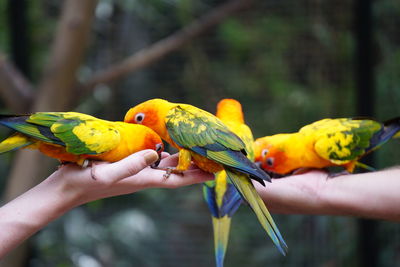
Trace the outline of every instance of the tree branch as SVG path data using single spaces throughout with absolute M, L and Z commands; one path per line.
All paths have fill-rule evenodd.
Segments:
M 211 28 L 220 23 L 227 17 L 238 11 L 248 7 L 252 2 L 252 0 L 233 0 L 221 5 L 187 26 L 166 38 L 159 41 L 150 46 L 139 51 L 133 54 L 122 62 L 112 65 L 108 68 L 94 75 L 92 78 L 81 86 L 87 91 L 93 90 L 96 85 L 103 83 L 109 83 L 113 81 L 145 67 L 149 65 L 170 53 L 180 48 L 190 41 L 194 38 L 202 34 Z
M 6 104 L 7 108 L 11 109 L 15 113 L 27 113 L 32 104 L 33 100 L 33 87 L 12 63 L 8 61 L 5 55 L 0 53 L 0 95 Z
M 70 109 L 75 101 L 73 100 L 78 96 L 74 90 L 77 81 L 76 78 L 76 72 L 82 61 L 86 47 L 94 15 L 94 11 L 97 1 L 95 0 L 69 0 L 64 2 L 63 10 L 60 22 L 56 32 L 57 34 L 51 52 L 50 60 L 45 69 L 42 80 L 39 86 L 39 94 L 33 110 L 50 110 L 54 111 L 61 110 Z

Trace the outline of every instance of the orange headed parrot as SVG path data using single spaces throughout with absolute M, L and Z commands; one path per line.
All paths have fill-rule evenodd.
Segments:
M 114 122 L 103 120 L 84 114 L 73 112 L 39 112 L 29 115 L 0 115 L 0 124 L 10 128 L 16 131 L 15 133 L 0 143 L 0 153 L 20 148 L 26 148 L 37 149 L 48 156 L 58 159 L 63 162 L 74 162 L 82 166 L 87 165 L 89 159 L 113 162 L 117 161 L 135 152 L 146 149 L 152 149 L 157 151 L 160 155 L 163 149 L 163 144 L 161 138 L 151 129 L 141 125 L 134 125 L 122 122 Z
M 385 143 L 400 131 L 400 117 L 383 123 L 368 119 L 338 118 L 340 119 L 324 119 L 302 127 L 298 132 L 286 134 L 278 134 L 257 139 L 254 144 L 256 159 L 264 170 L 284 175 L 300 168 L 323 168 L 333 166 L 343 166 L 349 173 L 353 172 L 356 165 L 371 170 L 372 168 L 364 164 L 357 162 L 360 158 L 378 148 Z
M 222 267 L 227 247 L 229 236 L 231 218 L 242 202 L 241 194 L 243 194 L 257 215 L 262 225 L 269 232 L 269 220 L 274 231 L 279 233 L 264 203 L 259 196 L 247 175 L 238 173 L 232 177 L 227 175 L 227 171 L 220 171 L 215 175 L 215 180 L 207 181 L 203 186 L 204 197 L 208 205 L 211 212 L 214 232 L 215 258 L 217 263 L 217 267 Z M 248 154 L 247 156 L 252 162 L 254 159 L 253 142 L 253 138 L 251 130 L 244 122 L 244 117 L 241 104 L 237 101 L 233 99 L 222 99 L 217 106 L 217 117 L 221 119 L 229 129 L 240 137 L 245 144 L 245 148 Z M 240 194 L 230 180 L 236 181 L 235 185 L 240 188 Z
M 265 207 L 261 199 L 256 199 L 252 198 L 254 194 L 257 194 L 249 179 L 251 178 L 265 185 L 264 180 L 270 181 L 270 177 L 255 164 L 245 156 L 248 154 L 245 143 L 235 134 L 219 119 L 213 115 L 205 111 L 190 105 L 173 103 L 160 99 L 154 99 L 145 102 L 134 107 L 129 110 L 125 117 L 125 122 L 142 124 L 151 128 L 156 132 L 166 141 L 179 150 L 179 161 L 177 167 L 171 170 L 174 172 L 183 172 L 189 167 L 192 160 L 199 168 L 212 173 L 217 173 L 221 171 L 225 171 L 230 180 L 243 197 L 251 206 L 256 213 L 257 217 L 264 222 L 263 226 L 266 230 L 280 251 L 285 254 L 287 246 L 267 210 L 261 207 Z

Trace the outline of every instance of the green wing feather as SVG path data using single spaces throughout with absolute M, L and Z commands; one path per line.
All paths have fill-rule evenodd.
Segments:
M 233 123 L 225 122 L 225 123 L 229 129 L 233 132 L 244 142 L 245 146 L 245 150 L 247 153 L 247 158 L 251 160 L 252 161 L 254 161 L 255 155 L 254 149 L 253 146 L 254 140 L 253 135 L 251 130 L 246 124 L 242 124 L 238 125 L 237 123 Z
M 166 117 L 166 126 L 171 137 L 183 146 L 189 148 L 200 146 L 212 145 L 216 142 L 225 147 L 230 149 L 239 151 L 245 148 L 243 141 L 229 130 L 219 119 L 210 113 L 207 112 L 189 105 L 179 105 L 169 111 Z
M 236 188 L 240 193 L 253 210 L 257 217 L 260 223 L 272 240 L 276 246 L 283 255 L 287 255 L 286 254 L 288 248 L 281 234 L 268 210 L 263 201 L 258 194 L 258 193 L 248 177 L 244 174 L 228 170 L 226 170 L 227 175 Z
M 1 121 L 1 123 L 21 133 L 29 136 L 33 138 L 44 142 L 61 145 L 66 147 L 67 152 L 75 154 L 98 154 L 106 152 L 116 147 L 120 141 L 120 133 L 114 124 L 110 122 L 98 119 L 89 115 L 73 112 L 39 112 L 33 114 L 28 117 L 11 117 L 6 121 Z
M 281 253 L 285 255 L 288 249 L 288 248 L 280 232 L 268 210 L 264 202 L 261 198 L 253 185 L 247 175 L 242 174 L 231 170 L 225 170 L 229 178 L 241 195 L 250 206 L 254 212 L 261 225 L 270 237 Z M 246 124 L 239 125 L 227 123 L 226 125 L 240 137 L 244 142 L 246 146 L 247 156 L 250 160 L 254 161 L 254 150 L 253 145 L 254 139 L 251 130 Z
M 33 143 L 32 142 L 27 136 L 26 136 L 19 133 L 14 133 L 14 134 L 10 136 L 4 140 L 0 143 L 0 153 L 2 153 L 10 151 L 27 146 Z
M 315 132 L 316 136 L 316 141 L 314 146 L 315 150 L 321 157 L 330 161 L 336 164 L 344 164 L 354 160 L 356 160 L 366 153 L 369 149 L 371 145 L 371 141 L 375 134 L 379 132 L 383 129 L 383 125 L 381 123 L 371 120 L 334 119 L 336 120 L 323 120 L 326 122 L 317 124 L 318 127 Z
M 192 106 L 181 104 L 170 110 L 166 117 L 166 125 L 168 133 L 172 140 L 180 146 L 191 150 L 203 156 L 241 172 L 248 173 L 254 179 L 265 185 L 264 180 L 270 181 L 270 177 L 246 157 L 245 143 L 215 116 L 207 112 Z

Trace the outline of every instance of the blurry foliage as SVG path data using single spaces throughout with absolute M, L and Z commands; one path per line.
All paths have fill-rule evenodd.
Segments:
M 9 29 L 7 26 L 7 16 L 2 15 L 1 17 L 0 15 L 0 46 L 5 53 L 9 52 L 8 47 L 8 41 Z M 7 10 L 7 2 L 5 1 L 0 1 L 0 14 L 6 14 Z
M 305 1 L 258 1 L 253 8 L 227 20 L 215 29 L 192 42 L 179 52 L 172 54 L 153 65 L 111 85 L 99 85 L 92 95 L 82 100 L 76 110 L 109 119 L 121 119 L 130 107 L 144 100 L 155 97 L 190 103 L 213 112 L 217 101 L 226 97 L 236 98 L 242 102 L 248 124 L 252 127 L 255 137 L 298 130 L 301 126 L 325 117 L 356 116 L 354 69 L 353 1 Z M 210 266 L 214 265 L 211 223 L 208 212 L 202 199 L 200 185 L 173 190 L 154 189 L 95 202 L 70 212 L 40 232 L 35 239 L 35 253 L 30 266 Z M 233 219 L 231 238 L 226 260 L 226 266 L 352 266 L 356 264 L 356 227 L 354 218 L 318 216 L 274 216 L 290 248 L 288 257 L 282 257 L 262 229 L 248 207 L 243 206 Z M 93 73 L 170 34 L 223 1 L 213 0 L 195 1 L 173 0 L 99 0 L 87 58 L 79 71 L 79 79 L 85 80 Z M 400 38 L 398 32 L 400 21 L 400 2 L 393 0 L 374 1 L 376 74 L 376 119 L 383 120 L 400 115 Z M 37 81 L 47 57 L 61 6 L 60 1 L 30 1 L 29 10 L 33 80 Z M 379 236 L 383 254 L 379 256 L 380 266 L 392 266 L 400 261 L 400 231 L 397 224 L 385 222 L 380 224 Z M 376 152 L 376 167 L 380 168 L 399 164 L 400 152 L 398 139 Z M 0 50 L 9 54 L 5 1 L 0 1 Z M 0 175 L 5 178 L 12 155 L 0 155 Z M 0 138 L 6 135 L 2 130 Z M 5 186 L 2 178 L 0 186 Z

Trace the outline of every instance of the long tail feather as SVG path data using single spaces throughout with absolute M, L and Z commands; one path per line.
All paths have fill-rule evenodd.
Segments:
M 212 217 L 212 218 L 214 234 L 214 242 L 215 252 L 216 266 L 219 267 L 223 267 L 224 265 L 224 260 L 227 248 L 229 238 L 231 219 L 229 216 L 225 216 L 220 218 Z
M 223 267 L 228 244 L 231 220 L 232 215 L 236 212 L 243 200 L 240 194 L 237 190 L 234 185 L 229 182 L 225 171 L 222 171 L 216 174 L 216 178 L 203 184 L 203 191 L 204 197 L 212 216 L 214 235 L 214 243 L 216 266 L 219 267 Z
M 25 136 L 21 134 L 17 133 L 15 133 L 1 142 L 0 145 L 0 153 L 4 153 L 10 151 L 32 144 L 32 142 Z
M 392 138 L 396 138 L 400 137 L 400 117 L 398 117 L 384 122 L 384 128 L 380 131 L 379 132 L 374 134 L 374 135 L 370 141 L 370 146 L 366 149 L 366 153 L 369 153 L 375 150 L 387 142 Z
M 265 230 L 271 238 L 274 243 L 282 254 L 286 255 L 288 247 L 278 229 L 266 207 L 265 204 L 258 194 L 256 190 L 250 180 L 246 175 L 236 172 L 230 170 L 226 170 L 227 175 L 238 190 L 242 196 L 248 203 L 251 207 L 255 213 L 260 223 Z

